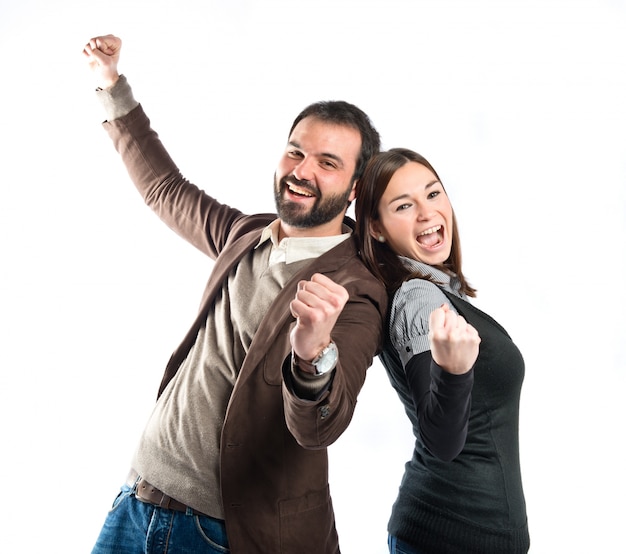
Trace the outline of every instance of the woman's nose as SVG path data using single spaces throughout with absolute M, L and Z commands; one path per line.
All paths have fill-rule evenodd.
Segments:
M 417 207 L 417 219 L 420 221 L 426 221 L 432 217 L 434 212 L 428 204 L 424 203 L 420 203 Z

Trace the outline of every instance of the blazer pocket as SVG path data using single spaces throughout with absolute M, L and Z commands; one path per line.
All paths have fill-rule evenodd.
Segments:
M 335 527 L 334 515 L 328 485 L 322 490 L 313 492 L 305 496 L 299 498 L 280 501 L 279 505 L 280 521 L 280 533 L 281 547 L 284 552 L 297 552 L 302 554 L 311 553 L 319 554 L 339 551 L 337 534 Z

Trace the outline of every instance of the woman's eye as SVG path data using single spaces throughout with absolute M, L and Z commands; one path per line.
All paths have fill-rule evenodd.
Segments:
M 396 209 L 396 211 L 402 211 L 407 209 L 410 208 L 410 204 L 407 203 L 399 205 Z
M 429 199 L 432 199 L 436 197 L 440 194 L 440 191 L 432 191 L 428 196 Z

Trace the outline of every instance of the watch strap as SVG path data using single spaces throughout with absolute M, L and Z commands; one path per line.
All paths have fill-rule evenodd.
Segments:
M 292 358 L 294 365 L 295 365 L 307 373 L 317 376 L 323 375 L 330 372 L 336 367 L 337 359 L 337 348 L 334 342 L 332 341 L 311 361 L 307 361 L 300 359 L 294 351 L 292 351 Z M 326 355 L 329 355 L 329 352 L 336 357 L 331 366 L 323 371 L 320 370 L 319 366 Z

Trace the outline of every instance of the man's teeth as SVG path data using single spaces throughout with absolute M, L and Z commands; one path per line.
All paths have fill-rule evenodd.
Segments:
M 289 185 L 289 190 L 294 193 L 300 195 L 308 197 L 313 197 L 314 195 L 307 191 L 303 189 L 297 187 L 293 185 Z
M 419 234 L 418 236 L 422 236 L 427 235 L 438 232 L 441 228 L 441 225 L 434 227 L 426 230 Z

